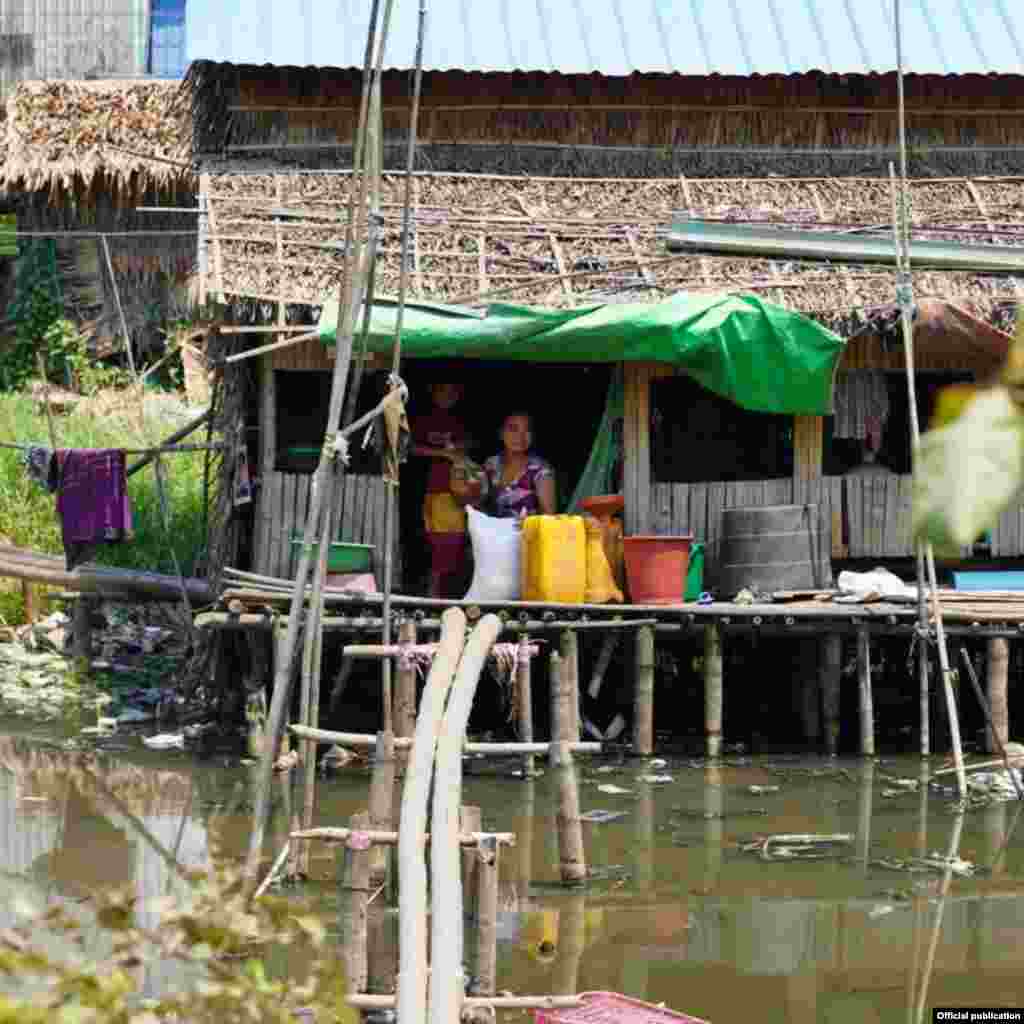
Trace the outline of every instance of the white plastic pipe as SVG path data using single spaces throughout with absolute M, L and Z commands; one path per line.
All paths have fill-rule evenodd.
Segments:
M 427 981 L 427 879 L 424 855 L 424 838 L 427 822 L 429 793 L 436 745 L 446 700 L 465 645 L 466 615 L 460 608 L 450 608 L 441 616 L 441 633 L 437 654 L 432 663 L 423 692 L 403 788 L 398 839 L 400 948 L 397 987 L 397 1012 L 399 1024 L 425 1024 Z
M 466 730 L 474 696 L 485 661 L 503 626 L 498 615 L 490 614 L 483 617 L 470 635 L 456 674 L 437 749 L 431 832 L 431 979 L 428 1016 L 430 1024 L 450 1024 L 459 1021 L 464 990 L 462 983 L 463 897 L 460 874 L 459 821 L 462 778 L 462 753 Z

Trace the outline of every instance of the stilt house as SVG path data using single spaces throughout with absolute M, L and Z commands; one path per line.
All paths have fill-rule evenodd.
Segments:
M 420 120 L 410 284 L 414 301 L 482 307 L 491 301 L 555 308 L 656 300 L 678 293 L 752 294 L 807 315 L 849 340 L 837 375 L 838 416 L 753 413 L 707 392 L 670 364 L 625 363 L 621 477 L 627 533 L 688 531 L 707 543 L 711 571 L 723 507 L 815 502 L 821 507 L 826 549 L 835 558 L 897 559 L 909 555 L 909 457 L 901 348 L 888 315 L 896 294 L 891 271 L 761 259 L 667 256 L 663 235 L 672 216 L 891 232 L 890 163 L 898 157 L 896 60 L 881 10 L 843 6 L 850 31 L 827 37 L 809 8 L 787 10 L 785 26 L 771 4 L 722 17 L 714 33 L 684 3 L 653 3 L 649 15 L 617 22 L 611 3 L 588 4 L 589 22 L 570 5 L 531 4 L 506 25 L 500 4 L 457 5 L 454 0 L 431 5 Z M 359 104 L 365 15 L 332 32 L 234 32 L 227 13 L 196 36 L 187 83 L 204 215 L 207 288 L 223 302 L 228 320 L 253 326 L 310 324 L 337 288 L 352 143 Z M 904 26 L 912 217 L 916 228 L 945 229 L 945 238 L 1024 239 L 1024 76 L 1011 40 L 1024 38 L 1024 18 L 1006 7 L 956 13 L 951 7 L 937 31 L 915 7 Z M 247 551 L 255 571 L 288 576 L 294 567 L 289 537 L 304 523 L 310 467 L 288 454 L 323 438 L 309 399 L 327 393 L 331 357 L 317 341 L 265 355 L 239 372 L 248 382 L 252 454 L 262 483 Z M 600 422 L 612 367 L 575 365 L 568 351 L 563 364 L 408 366 L 415 402 L 440 372 L 464 374 L 483 433 L 482 455 L 497 449 L 495 413 L 524 397 L 537 414 L 537 448 L 562 471 L 561 494 L 571 490 Z M 930 302 L 933 326 L 917 353 L 925 420 L 935 384 L 990 374 L 999 363 L 1024 282 L 1009 276 L 918 272 L 915 295 Z M 383 88 L 385 167 L 401 166 L 408 129 L 414 12 L 399 5 Z M 337 529 L 347 540 L 377 542 L 381 481 L 352 475 Z M 399 273 L 401 178 L 388 175 L 378 296 L 395 295 Z M 1024 555 L 1023 513 L 1015 509 L 991 536 L 989 554 L 1000 559 Z M 848 474 L 860 462 L 869 420 L 887 473 Z M 282 336 L 231 335 L 236 349 Z

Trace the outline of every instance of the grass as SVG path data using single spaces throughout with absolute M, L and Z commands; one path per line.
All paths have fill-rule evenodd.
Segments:
M 174 574 L 172 547 L 186 576 L 192 574 L 204 550 L 203 481 L 204 452 L 167 454 L 163 461 L 170 531 L 163 526 L 153 465 L 143 469 L 128 480 L 135 536 L 131 541 L 97 547 L 91 559 L 101 565 Z M 60 523 L 55 508 L 55 497 L 26 476 L 20 451 L 0 448 L 0 536 L 15 545 L 57 555 L 63 554 Z M 105 413 L 75 412 L 54 418 L 59 447 L 73 448 L 145 447 L 159 443 L 181 424 L 149 413 L 141 425 L 137 412 L 129 417 L 122 412 L 127 398 L 118 411 L 116 403 L 107 403 L 116 411 Z M 49 446 L 47 419 L 31 397 L 18 394 L 0 394 L 0 441 Z M 0 611 L 6 616 L 21 596 L 0 594 Z M 202 433 L 186 440 L 198 443 L 206 438 Z

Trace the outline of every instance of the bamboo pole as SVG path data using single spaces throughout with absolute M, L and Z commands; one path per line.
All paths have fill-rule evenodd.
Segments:
M 480 844 L 472 853 L 476 859 L 475 940 L 474 971 L 475 983 L 471 993 L 478 996 L 493 995 L 496 990 L 498 901 L 501 845 L 495 844 Z
M 527 744 L 532 743 L 534 737 L 531 654 L 531 645 L 528 635 L 524 632 L 519 639 L 516 662 L 515 696 L 517 704 L 516 708 L 519 742 Z M 522 768 L 524 779 L 530 779 L 535 773 L 534 755 L 525 752 L 522 759 Z
M 552 652 L 550 660 L 551 668 L 551 727 L 552 741 L 548 751 L 550 767 L 556 776 L 558 801 L 556 817 L 560 872 L 564 884 L 577 884 L 586 878 L 586 862 L 579 805 L 579 790 L 575 767 L 567 739 L 571 732 L 571 692 L 564 661 L 558 653 Z
M 917 607 L 918 611 L 917 660 L 919 696 L 919 746 L 921 758 L 930 757 L 930 667 L 929 644 L 930 633 L 928 629 L 927 613 L 924 582 L 926 577 L 923 546 L 918 543 L 916 560 L 917 570 Z
M 369 807 L 370 827 L 375 830 L 383 831 L 392 829 L 394 783 L 395 779 L 395 754 L 393 734 L 385 731 L 378 734 L 372 771 L 368 803 Z M 385 845 L 375 846 L 371 856 L 370 873 L 370 885 L 375 887 L 383 883 L 387 875 L 389 856 Z
M 478 868 L 477 848 L 463 846 L 461 852 L 461 865 L 462 891 L 468 898 L 468 902 L 464 908 L 466 919 L 475 918 L 476 912 L 477 883 L 479 874 Z M 459 830 L 462 835 L 482 832 L 482 812 L 479 806 L 462 805 L 459 809 Z
M 573 995 L 578 992 L 580 964 L 585 950 L 586 940 L 586 898 L 584 892 L 576 892 L 559 905 L 558 953 L 552 971 L 551 991 L 557 995 Z
M 913 340 L 913 290 L 910 261 L 906 129 L 901 20 L 901 0 L 894 0 L 894 30 L 897 59 L 897 86 L 900 163 L 900 200 L 898 207 L 894 167 L 890 163 L 890 187 L 892 195 L 897 263 L 897 301 L 900 309 L 908 394 L 908 406 L 911 432 L 912 468 L 916 472 L 920 438 L 920 430 L 916 400 Z M 963 754 L 953 686 L 953 673 L 950 665 L 939 596 L 932 544 L 918 541 L 918 587 L 920 591 L 925 581 L 921 573 L 922 563 L 926 570 L 931 592 L 932 608 L 954 757 L 957 770 L 958 793 L 962 805 L 967 799 L 966 776 L 963 767 Z M 922 636 L 927 635 L 927 622 L 920 623 Z
M 466 742 L 463 747 L 464 754 L 481 754 L 497 756 L 514 756 L 526 754 L 542 755 L 548 753 L 550 746 L 548 742 L 523 743 L 519 742 L 494 742 L 488 743 Z M 319 741 L 367 749 L 374 747 L 376 742 L 376 734 L 348 733 L 290 725 L 289 731 L 300 738 L 311 738 Z M 603 747 L 599 742 L 569 742 L 570 751 L 574 753 L 600 753 Z M 415 747 L 414 741 L 406 737 L 396 737 L 393 742 L 396 750 L 408 750 Z
M 587 692 L 590 699 L 594 700 L 598 698 L 606 674 L 619 642 L 621 634 L 615 631 L 610 631 L 602 642 L 602 646 L 593 670 Z
M 367 959 L 367 910 L 370 881 L 370 849 L 358 849 L 350 844 L 345 847 L 343 858 L 343 875 L 340 895 L 343 908 L 343 939 L 342 946 L 346 969 L 346 978 L 350 989 L 355 992 L 362 992 L 366 990 L 368 966 Z M 364 811 L 352 816 L 352 831 L 360 832 L 369 828 L 369 815 Z
M 322 648 L 322 621 L 324 614 L 322 589 L 326 574 L 330 520 L 328 516 L 323 516 L 324 525 L 321 530 L 314 576 L 314 595 L 320 595 L 312 600 L 308 612 L 303 647 L 300 706 L 300 719 L 303 725 L 314 729 L 318 724 L 318 715 L 314 716 L 313 705 L 319 706 L 320 656 Z M 303 805 L 302 820 L 304 829 L 312 826 L 315 807 L 316 777 L 316 740 L 306 739 L 301 744 L 301 758 L 303 765 Z M 303 872 L 308 876 L 309 845 L 303 843 L 301 857 Z
M 395 675 L 395 705 L 394 714 L 395 734 L 400 737 L 412 737 L 415 728 L 416 708 L 417 670 L 415 664 L 399 665 Z M 417 626 L 415 621 L 409 620 L 400 625 L 398 631 L 398 646 L 411 648 L 417 646 Z
M 870 638 L 866 631 L 860 630 L 857 634 L 857 663 L 859 695 L 860 753 L 866 757 L 873 757 L 875 753 L 873 708 L 870 655 Z
M 428 1012 L 430 1024 L 449 1024 L 459 1018 L 464 992 L 461 987 L 463 932 L 462 892 L 459 875 L 459 862 L 456 854 L 458 818 L 462 786 L 462 748 L 471 707 L 485 660 L 500 631 L 501 623 L 496 615 L 486 615 L 478 623 L 468 638 L 456 675 L 437 746 L 435 763 L 436 781 L 433 797 L 430 853 L 432 914 L 431 921 L 432 979 L 430 987 Z
M 639 756 L 648 756 L 653 753 L 654 743 L 654 729 L 653 716 L 655 661 L 654 630 L 649 626 L 643 626 L 636 633 L 636 677 L 634 695 L 633 752 Z
M 1024 791 L 1016 773 L 1012 768 L 1003 736 L 982 691 L 974 670 L 974 667 L 965 648 L 961 647 L 961 655 L 970 681 L 983 712 L 992 741 L 988 749 L 994 747 L 1000 754 L 1004 763 L 1006 771 L 1017 793 L 1018 799 L 1024 800 Z M 1005 716 L 1002 723 L 1005 729 L 1006 723 Z M 1005 699 L 1005 686 L 1002 694 Z
M 284 716 L 291 693 L 293 656 L 299 631 L 303 597 L 310 567 L 312 543 L 318 534 L 325 502 L 324 489 L 329 491 L 327 506 L 336 495 L 340 469 L 332 441 L 338 433 L 351 356 L 355 310 L 361 306 L 366 272 L 374 260 L 379 226 L 378 219 L 371 217 L 368 250 L 362 263 L 355 260 L 357 245 L 352 245 L 353 221 L 362 216 L 362 206 L 365 202 L 366 182 L 364 176 L 361 180 L 358 211 L 356 207 L 356 190 L 352 191 L 349 204 L 350 228 L 347 234 L 345 272 L 339 289 L 340 295 L 336 333 L 336 357 L 327 420 L 327 442 L 311 484 L 310 502 L 281 659 L 277 669 L 271 707 L 267 725 L 267 740 L 261 763 L 253 816 L 253 826 L 245 869 L 246 882 L 250 885 L 257 874 L 269 809 L 269 799 L 275 752 L 284 728 Z M 391 4 L 389 0 L 375 73 L 379 73 Z M 369 58 L 364 68 L 363 109 L 368 105 Z M 371 25 L 368 53 L 371 49 L 375 20 Z M 366 133 L 363 123 L 359 137 Z M 374 19 L 377 4 L 374 0 Z
M 1008 688 L 1010 651 L 1008 641 L 1002 638 L 993 638 L 988 641 L 987 696 L 992 742 L 987 745 L 987 752 L 992 753 L 1005 746 L 1009 739 L 1009 714 L 1007 694 Z
M 716 758 L 720 756 L 722 743 L 723 688 L 723 660 L 721 632 L 719 625 L 710 623 L 704 629 L 704 662 L 703 666 L 705 693 L 705 719 L 706 751 L 707 757 Z
M 840 704 L 842 637 L 838 634 L 828 634 L 823 638 L 822 679 L 822 694 L 825 748 L 828 756 L 837 756 L 840 731 Z
M 103 234 L 101 240 L 107 269 L 110 276 L 112 289 L 124 337 L 125 350 L 130 371 L 133 377 L 137 377 L 130 335 L 121 301 L 119 288 L 112 263 L 107 236 Z
M 466 616 L 460 608 L 450 608 L 442 616 L 442 627 L 438 650 L 429 671 L 416 724 L 412 749 L 403 786 L 398 842 L 399 909 L 402 928 L 397 995 L 394 1003 L 403 1024 L 424 1024 L 427 1005 L 427 877 L 423 847 L 435 750 L 446 702 L 465 644 Z
M 560 650 L 562 661 L 562 670 L 565 674 L 565 682 L 569 695 L 569 735 L 566 739 L 574 742 L 579 740 L 580 734 L 579 687 L 579 647 L 578 638 L 573 630 L 566 630 L 561 633 L 560 644 Z

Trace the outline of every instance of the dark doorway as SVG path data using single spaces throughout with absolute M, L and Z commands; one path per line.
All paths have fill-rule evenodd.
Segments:
M 504 418 L 510 411 L 528 411 L 534 422 L 534 450 L 553 465 L 556 473 L 559 508 L 565 507 L 586 464 L 603 414 L 613 367 L 609 364 L 541 364 L 470 360 L 412 360 L 403 365 L 403 375 L 410 389 L 409 419 L 431 411 L 431 387 L 437 380 L 456 380 L 464 384 L 464 394 L 455 411 L 464 422 L 473 441 L 469 455 L 479 463 L 500 451 L 499 431 Z M 403 579 L 410 585 L 425 578 L 428 567 L 422 519 L 422 506 L 428 461 L 411 458 L 404 468 L 401 492 L 401 520 L 405 569 Z

